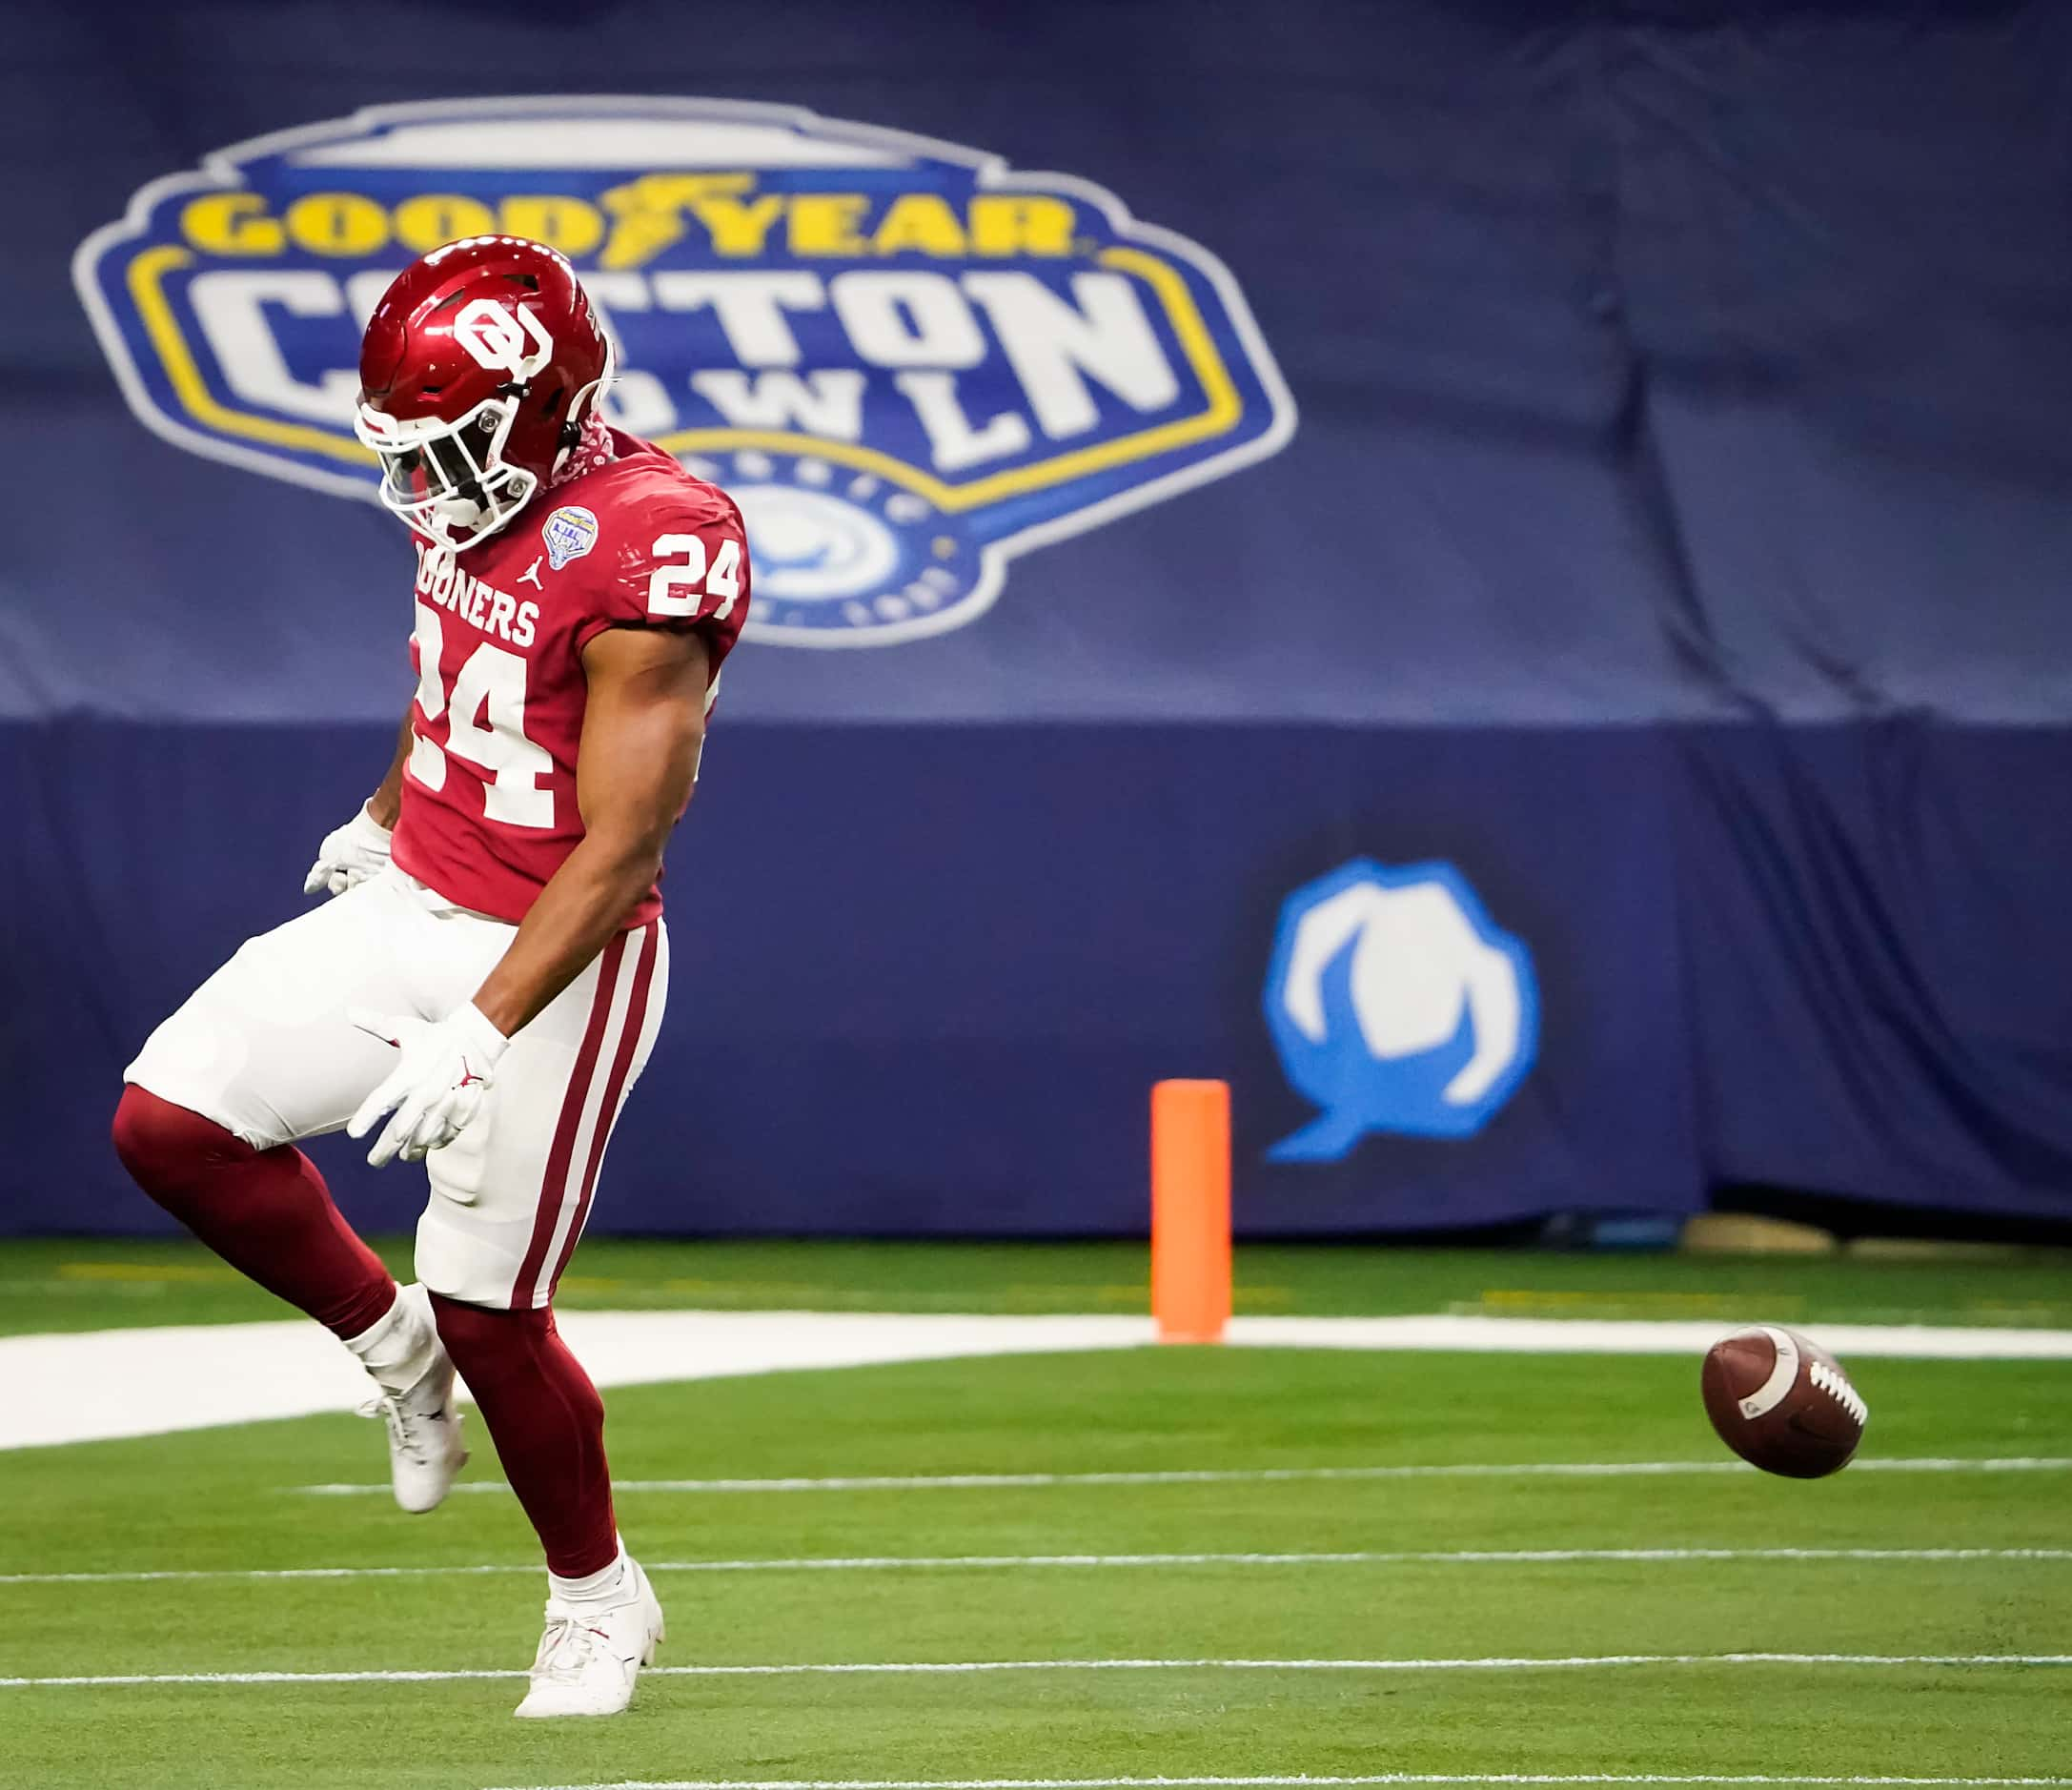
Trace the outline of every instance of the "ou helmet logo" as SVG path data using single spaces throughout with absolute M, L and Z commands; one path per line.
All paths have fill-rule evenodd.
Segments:
M 493 299 L 477 298 L 460 310 L 452 326 L 452 337 L 478 364 L 488 370 L 508 372 L 516 378 L 529 378 L 542 369 L 553 356 L 552 338 L 532 312 L 519 307 L 516 313 Z

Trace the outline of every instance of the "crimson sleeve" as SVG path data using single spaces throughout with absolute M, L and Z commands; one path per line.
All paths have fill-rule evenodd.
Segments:
M 604 629 L 620 626 L 655 626 L 680 630 L 696 629 L 706 635 L 715 671 L 738 637 L 748 609 L 750 570 L 747 541 L 739 514 L 729 501 L 724 507 L 701 505 L 683 508 L 648 507 L 642 521 L 597 569 L 590 611 L 576 633 L 578 652 Z

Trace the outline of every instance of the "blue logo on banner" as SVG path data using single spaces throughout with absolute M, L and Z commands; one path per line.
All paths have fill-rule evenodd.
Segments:
M 1017 171 L 985 152 L 781 106 L 703 99 L 471 99 L 384 107 L 235 145 L 146 187 L 74 256 L 74 280 L 131 406 L 147 427 L 190 451 L 326 491 L 373 499 L 376 467 L 351 428 L 360 329 L 392 276 L 416 255 L 457 237 L 502 232 L 548 242 L 572 259 L 618 344 L 620 375 L 605 405 L 613 419 L 724 485 L 742 507 L 757 570 L 748 638 L 812 646 L 887 644 L 964 625 L 992 605 L 1011 559 L 1267 458 L 1293 434 L 1293 403 L 1230 273 L 1201 245 L 1133 218 L 1118 197 L 1076 176 Z
M 1535 1061 L 1538 1027 L 1537 988 L 1529 953 L 1521 941 L 1496 927 L 1467 880 L 1451 864 L 1434 862 L 1395 868 L 1359 858 L 1295 891 L 1283 905 L 1265 996 L 1265 1015 L 1290 1084 L 1323 1109 L 1319 1117 L 1268 1151 L 1277 1161 L 1340 1161 L 1369 1130 L 1449 1139 L 1473 1135 L 1509 1099 Z

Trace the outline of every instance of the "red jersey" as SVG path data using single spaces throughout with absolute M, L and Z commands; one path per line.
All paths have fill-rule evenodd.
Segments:
M 749 560 L 741 515 L 731 498 L 644 441 L 613 430 L 614 459 L 599 458 L 536 497 L 517 519 L 489 539 L 456 555 L 420 539 L 412 652 L 419 681 L 393 852 L 396 864 L 460 906 L 516 923 L 585 833 L 577 804 L 576 767 L 588 694 L 581 650 L 608 627 L 659 627 L 702 633 L 711 658 L 710 708 L 722 662 L 738 638 L 749 607 Z M 661 910 L 659 885 L 625 918 L 627 927 L 642 926 Z

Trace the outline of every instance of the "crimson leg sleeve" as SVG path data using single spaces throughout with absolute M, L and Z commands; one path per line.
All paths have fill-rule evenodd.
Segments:
M 431 1301 L 440 1334 L 494 1440 L 507 1479 L 539 1537 L 551 1571 L 565 1577 L 588 1576 L 611 1565 L 619 1546 L 603 1433 L 604 1404 L 588 1375 L 559 1335 L 551 1310 L 493 1310 L 456 1302 L 434 1293 Z
M 397 1289 L 382 1263 L 343 1220 L 314 1163 L 292 1146 L 258 1150 L 213 1121 L 132 1085 L 126 1087 L 113 1119 L 112 1139 L 117 1155 L 143 1190 L 230 1265 L 346 1339 L 363 1333 L 389 1312 Z

